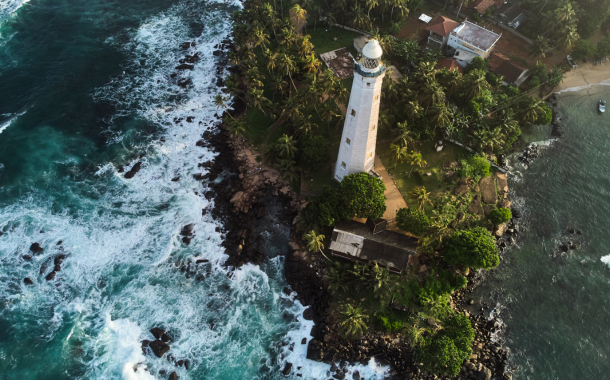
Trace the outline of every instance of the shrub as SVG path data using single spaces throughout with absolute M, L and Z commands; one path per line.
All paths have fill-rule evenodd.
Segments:
M 412 233 L 417 236 L 424 234 L 428 229 L 431 223 L 430 220 L 423 211 L 421 211 L 411 208 L 405 208 L 398 210 L 396 219 L 398 227 L 404 231 Z
M 328 155 L 326 140 L 321 136 L 308 134 L 310 135 L 304 135 L 299 142 L 298 152 L 300 152 L 299 159 L 299 163 L 301 167 L 311 172 L 321 168 L 330 158 L 329 153 Z
M 547 125 L 551 123 L 553 114 L 552 111 L 549 106 L 545 103 L 543 103 L 544 113 L 541 114 L 537 119 L 535 123 L 536 124 L 543 125 Z
M 446 242 L 442 250 L 442 254 L 444 258 L 449 265 L 468 267 L 476 269 L 480 268 L 487 269 L 491 269 L 499 264 L 499 250 L 491 234 L 485 229 L 481 227 L 471 229 L 455 231 Z
M 354 173 L 345 177 L 341 183 L 337 192 L 339 196 L 339 204 L 335 206 L 339 219 L 345 220 L 349 220 L 355 217 L 362 218 L 380 218 L 384 213 L 386 209 L 385 200 L 385 186 L 381 180 L 366 173 Z
M 415 360 L 423 364 L 422 369 L 437 375 L 456 376 L 459 372 L 464 361 L 468 359 L 472 353 L 471 347 L 475 337 L 475 333 L 468 318 L 460 314 L 454 314 L 443 320 L 443 329 L 435 335 L 426 339 L 424 343 L 416 348 L 415 353 Z
M 455 290 L 465 287 L 467 283 L 466 278 L 458 274 L 455 274 L 447 270 L 439 269 L 437 274 L 432 270 L 430 275 L 426 279 L 424 286 L 420 290 L 418 296 L 420 301 L 427 300 L 436 299 L 441 296 L 448 294 Z
M 378 319 L 381 323 L 385 331 L 390 332 L 398 332 L 404 329 L 405 325 L 403 321 L 399 320 L 390 320 L 390 318 L 382 315 L 378 315 Z
M 472 177 L 477 183 L 479 179 L 488 177 L 490 174 L 490 164 L 485 157 L 476 155 L 466 160 L 461 160 L 460 163 L 462 167 L 460 171 L 460 177 Z
M 489 220 L 495 225 L 499 225 L 508 221 L 512 218 L 512 215 L 510 209 L 506 208 L 498 208 L 493 210 L 492 210 L 489 216 Z
M 580 60 L 590 56 L 592 56 L 596 53 L 596 49 L 595 45 L 591 42 L 587 40 L 583 39 L 576 40 L 575 46 L 573 50 L 572 55 L 576 60 Z M 599 47 L 599 42 L 598 45 Z

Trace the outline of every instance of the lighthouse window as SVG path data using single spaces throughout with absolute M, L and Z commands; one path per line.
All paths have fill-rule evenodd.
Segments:
M 346 168 L 346 163 L 344 162 L 342 162 L 341 166 L 344 168 Z
M 356 112 L 353 108 L 351 111 L 351 115 L 354 116 L 356 115 Z
M 370 87 L 370 82 L 367 82 L 366 86 L 367 84 L 367 87 Z
M 348 138 L 346 138 L 346 142 L 349 146 L 351 144 L 351 140 Z

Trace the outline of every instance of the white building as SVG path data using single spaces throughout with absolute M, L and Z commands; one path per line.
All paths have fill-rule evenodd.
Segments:
M 356 65 L 354 71 L 354 78 L 340 145 L 338 156 L 335 168 L 334 178 L 339 181 L 349 174 L 372 171 L 374 166 L 375 150 L 380 99 L 382 84 L 386 69 L 381 62 L 382 50 L 377 40 L 370 40 L 363 49 L 362 53 L 363 57 Z
M 465 21 L 451 32 L 447 43 L 451 48 L 455 49 L 454 57 L 459 61 L 469 62 L 475 57 L 487 58 L 491 53 L 501 36 L 478 25 Z

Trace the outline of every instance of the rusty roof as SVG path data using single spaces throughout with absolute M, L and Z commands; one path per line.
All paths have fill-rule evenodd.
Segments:
M 448 36 L 452 31 L 460 25 L 459 23 L 451 19 L 447 18 L 443 16 L 439 16 L 432 21 L 431 21 L 427 29 L 444 37 Z
M 469 8 L 473 8 L 477 10 L 480 14 L 484 14 L 487 10 L 487 9 L 493 5 L 497 7 L 499 7 L 504 4 L 504 0 L 477 0 L 469 4 Z
M 521 66 L 506 56 L 500 53 L 492 53 L 489 58 L 489 63 L 490 71 L 500 76 L 504 76 L 504 81 L 508 83 L 515 83 L 517 80 L 527 69 Z
M 502 36 L 468 21 L 466 21 L 457 28 L 453 30 L 452 34 L 463 41 L 487 52 Z
M 448 70 L 457 70 L 461 73 L 464 73 L 464 70 L 457 62 L 453 57 L 445 57 L 438 61 L 437 68 L 437 69 L 441 69 L 445 68 Z

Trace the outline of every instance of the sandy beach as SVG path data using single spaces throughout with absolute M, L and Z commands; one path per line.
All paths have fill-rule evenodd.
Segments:
M 603 65 L 599 64 L 596 66 L 590 63 L 583 64 L 579 64 L 578 68 L 573 69 L 565 74 L 564 80 L 555 88 L 555 92 L 561 92 L 567 90 L 576 90 L 604 82 L 610 84 L 610 61 Z

